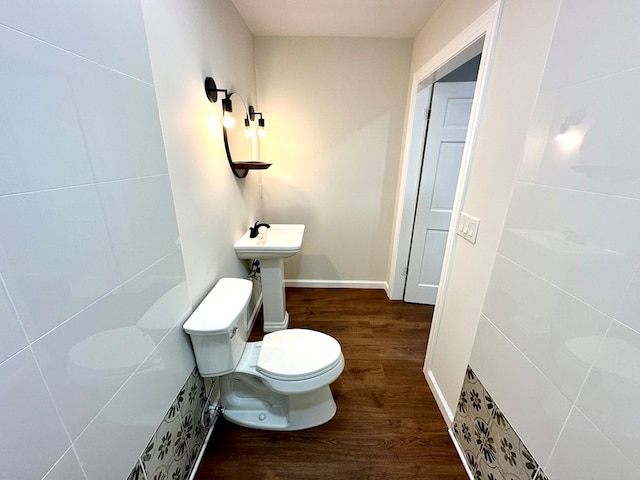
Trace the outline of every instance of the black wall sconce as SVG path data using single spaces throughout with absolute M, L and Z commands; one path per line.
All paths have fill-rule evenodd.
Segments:
M 236 122 L 230 114 L 233 110 L 232 103 L 229 92 L 224 89 L 218 89 L 213 77 L 205 77 L 205 91 L 209 102 L 216 103 L 218 99 L 218 92 L 224 92 L 224 97 L 222 100 L 223 115 L 222 124 L 227 128 L 232 128 Z
M 264 120 L 261 113 L 255 111 L 250 105 L 248 114 L 246 108 L 241 96 L 234 92 L 218 88 L 212 77 L 206 77 L 204 83 L 206 96 L 210 102 L 216 103 L 220 92 L 224 95 L 222 99 L 223 118 L 222 123 L 225 148 L 229 164 L 234 175 L 238 178 L 245 178 L 249 170 L 268 169 L 272 164 L 259 161 L 253 161 L 251 151 L 253 140 L 245 138 L 241 131 L 236 132 L 232 127 L 238 122 L 243 121 L 245 129 L 244 134 L 251 138 L 253 134 L 251 123 L 258 115 L 258 136 L 264 136 Z M 232 100 L 233 95 L 239 109 L 234 118 Z M 246 148 L 250 149 L 247 155 Z
M 258 136 L 263 137 L 266 135 L 265 126 L 265 121 L 261 112 L 256 112 L 253 106 L 249 104 L 249 117 L 251 121 L 255 121 L 255 118 L 258 114 L 260 117 L 258 120 Z M 245 125 L 246 127 L 246 122 Z

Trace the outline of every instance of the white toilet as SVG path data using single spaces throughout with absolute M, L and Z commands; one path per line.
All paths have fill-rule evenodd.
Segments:
M 204 377 L 220 377 L 219 383 L 224 417 L 231 421 L 250 428 L 291 431 L 315 427 L 328 421 L 335 415 L 336 407 L 329 385 L 338 378 L 344 367 L 344 358 L 337 340 L 320 332 L 304 329 L 289 329 L 266 334 L 262 341 L 248 343 L 248 321 L 247 308 L 251 294 L 252 282 L 244 279 L 222 278 L 209 293 L 182 327 L 190 336 L 200 374 Z

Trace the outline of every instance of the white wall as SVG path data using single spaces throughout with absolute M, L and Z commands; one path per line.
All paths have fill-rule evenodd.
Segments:
M 246 270 L 233 253 L 233 243 L 259 213 L 259 175 L 238 182 L 229 170 L 221 137 L 210 134 L 207 121 L 220 105 L 210 105 L 203 92 L 204 76 L 213 75 L 221 87 L 236 90 L 255 102 L 252 38 L 229 1 L 144 1 L 144 16 L 139 0 L 108 2 L 45 2 L 30 0 L 0 4 L 0 211 L 0 422 L 5 433 L 0 441 L 1 478 L 88 480 L 126 478 L 194 366 L 191 347 L 180 326 L 193 307 L 221 276 L 245 276 Z
M 292 284 L 311 284 L 329 286 L 354 286 L 383 288 L 386 284 L 386 272 L 389 254 L 391 231 L 411 49 L 411 40 L 356 38 L 302 38 L 258 37 L 256 41 L 256 70 L 260 111 L 265 113 L 269 138 L 262 146 L 262 159 L 274 165 L 264 173 L 264 220 L 276 223 L 306 223 L 304 244 L 301 253 L 285 261 L 285 277 Z
M 473 349 L 471 366 L 551 479 L 618 478 L 640 478 L 638 408 L 640 397 L 640 324 L 638 320 L 640 265 L 640 178 L 637 159 L 640 154 L 637 83 L 640 79 L 640 39 L 637 27 L 640 17 L 638 2 L 618 2 L 614 10 L 601 2 L 562 1 L 535 106 L 521 154 L 512 160 L 522 160 L 510 204 Z M 560 142 L 555 139 L 566 119 L 570 125 L 565 140 Z
M 541 79 L 558 3 L 554 1 L 532 3 L 515 0 L 504 2 L 488 81 L 484 106 L 482 110 L 463 209 L 467 213 L 481 220 L 476 245 L 471 244 L 456 237 L 448 288 L 440 298 L 442 312 L 441 321 L 433 326 L 430 336 L 430 363 L 426 364 L 442 395 L 441 400 L 454 412 L 466 370 L 501 231 L 518 167 L 529 120 L 533 110 L 537 88 Z M 440 9 L 448 9 L 450 15 L 456 15 L 456 2 L 446 2 Z M 425 31 L 416 41 L 431 37 Z
M 192 305 L 196 306 L 221 276 L 246 276 L 246 267 L 234 254 L 233 245 L 261 214 L 260 193 L 261 172 L 252 171 L 244 180 L 234 177 L 228 164 L 220 125 L 221 101 L 211 104 L 204 93 L 204 77 L 212 76 L 219 88 L 240 94 L 248 105 L 256 103 L 253 45 L 253 38 L 231 2 L 222 0 L 206 1 L 142 0 L 152 66 L 180 232 Z M 219 127 L 210 132 L 210 120 Z

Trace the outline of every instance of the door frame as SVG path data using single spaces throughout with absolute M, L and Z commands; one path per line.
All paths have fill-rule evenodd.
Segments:
M 451 218 L 450 233 L 456 232 L 456 227 L 464 200 L 484 102 L 503 0 L 499 0 L 413 74 L 410 89 L 410 97 L 398 195 L 396 205 L 387 294 L 390 299 L 399 300 L 403 298 L 405 279 L 404 272 L 408 263 L 412 231 L 417 200 L 425 129 L 424 110 L 426 106 L 426 87 L 480 53 L 482 53 L 476 87 Z M 452 423 L 454 413 L 449 409 L 431 372 L 432 356 L 436 344 L 452 265 L 457 235 L 448 235 L 439 288 L 435 305 L 423 371 L 440 409 L 448 424 Z

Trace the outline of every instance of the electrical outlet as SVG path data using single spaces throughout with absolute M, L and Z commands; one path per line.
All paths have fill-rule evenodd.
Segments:
M 459 221 L 457 234 L 466 240 L 475 245 L 476 241 L 477 233 L 479 228 L 480 220 L 465 213 L 461 212 Z

